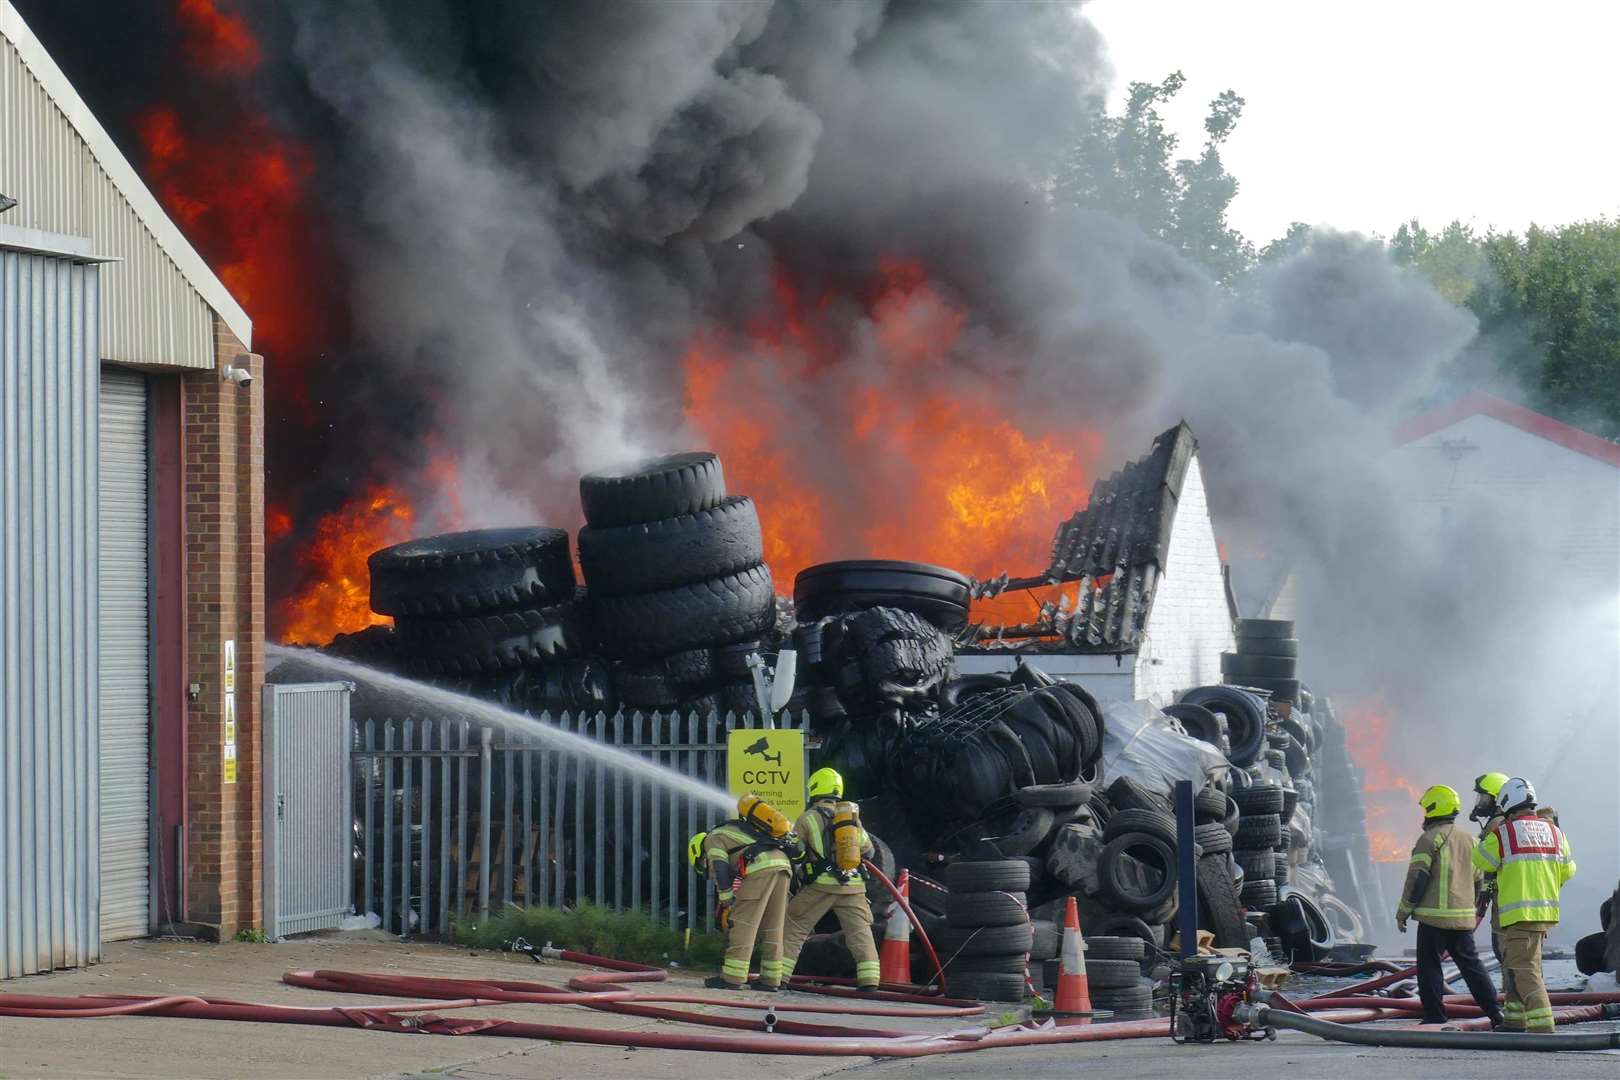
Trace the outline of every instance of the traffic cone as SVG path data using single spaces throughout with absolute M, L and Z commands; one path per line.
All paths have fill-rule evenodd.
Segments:
M 880 951 L 880 978 L 884 984 L 910 984 L 912 980 L 910 953 L 911 922 L 899 902 L 891 906 Z M 909 871 L 902 870 L 898 884 L 898 892 L 909 904 Z
M 1072 895 L 1067 899 L 1061 954 L 1060 968 L 1053 1012 L 1059 1014 L 1090 1014 L 1093 1010 L 1089 994 L 1089 984 L 1084 962 L 1084 948 L 1076 900 Z

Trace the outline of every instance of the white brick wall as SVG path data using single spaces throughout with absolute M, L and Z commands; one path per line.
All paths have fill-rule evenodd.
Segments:
M 1134 696 L 1162 706 L 1172 703 L 1176 693 L 1192 687 L 1220 682 L 1219 655 L 1234 645 L 1218 549 L 1210 517 L 1200 463 L 1196 454 L 1190 462 L 1170 535 L 1167 561 L 1148 622 L 1143 648 L 1137 657 Z

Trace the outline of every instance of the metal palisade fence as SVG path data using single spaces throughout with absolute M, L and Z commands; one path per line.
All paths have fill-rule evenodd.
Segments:
M 354 725 L 353 776 L 354 898 L 357 911 L 376 913 L 390 932 L 448 935 L 452 922 L 479 917 L 510 904 L 564 906 L 587 902 L 615 910 L 640 909 L 666 917 L 673 928 L 710 929 L 713 917 L 708 888 L 689 867 L 686 854 L 689 837 L 723 820 L 722 812 L 628 769 L 618 769 L 587 753 L 560 750 L 529 733 L 457 719 L 362 720 Z M 595 740 L 725 790 L 727 735 L 734 729 L 762 727 L 755 714 L 566 713 L 534 717 L 538 722 Z M 778 726 L 803 730 L 808 715 L 780 719 Z

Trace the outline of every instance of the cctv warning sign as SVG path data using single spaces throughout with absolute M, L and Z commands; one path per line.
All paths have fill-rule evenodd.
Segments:
M 791 819 L 796 819 L 805 809 L 804 737 L 802 731 L 741 729 L 730 732 L 728 742 L 728 787 L 731 794 L 738 797 L 748 794 L 756 795 Z

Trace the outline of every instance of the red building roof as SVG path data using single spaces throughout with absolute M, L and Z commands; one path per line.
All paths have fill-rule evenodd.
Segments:
M 1583 455 L 1620 469 L 1620 445 L 1571 426 L 1522 406 L 1482 392 L 1474 392 L 1449 405 L 1406 421 L 1394 430 L 1396 444 L 1410 443 L 1475 415 L 1485 415 Z

